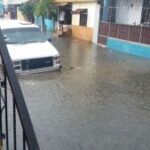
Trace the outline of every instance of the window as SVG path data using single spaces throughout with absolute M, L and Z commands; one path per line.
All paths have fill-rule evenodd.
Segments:
M 150 1 L 148 0 L 144 0 L 143 2 L 142 15 L 141 23 L 143 23 L 145 25 L 149 25 L 150 27 Z
M 81 9 L 80 12 L 80 25 L 83 26 L 87 26 L 87 19 L 88 13 L 87 9 Z
M 116 0 L 102 0 L 101 3 L 101 21 L 111 22 L 115 22 L 116 14 Z
M 115 22 L 116 14 L 116 0 L 110 0 L 109 3 L 109 7 L 108 18 L 108 22 Z
M 4 37 L 7 39 L 5 39 L 8 45 L 9 44 L 16 44 L 20 43 L 22 44 L 26 43 L 41 42 L 45 42 L 47 40 L 43 33 L 37 28 L 15 28 L 17 29 L 13 28 L 15 29 L 7 29 L 3 30 Z

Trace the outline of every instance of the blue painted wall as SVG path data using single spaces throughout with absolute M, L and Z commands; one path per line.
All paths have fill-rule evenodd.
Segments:
M 0 13 L 3 14 L 4 14 L 4 6 L 2 0 L 0 0 Z
M 51 31 L 51 33 L 54 29 L 54 21 L 52 19 L 48 19 L 46 18 L 44 19 L 47 31 Z
M 126 41 L 113 38 L 108 38 L 107 41 L 107 47 L 111 49 L 127 53 L 132 54 L 137 56 L 141 56 L 146 58 L 150 58 L 150 45 L 142 44 L 137 43 L 133 42 Z

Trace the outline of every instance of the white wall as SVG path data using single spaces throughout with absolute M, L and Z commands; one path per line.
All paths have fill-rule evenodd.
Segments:
M 20 4 L 25 2 L 29 0 L 9 0 L 8 3 L 9 4 Z
M 87 23 L 87 27 L 92 27 L 93 28 L 94 27 L 95 17 L 96 9 L 95 9 L 97 4 L 95 3 L 97 2 L 92 2 L 94 3 L 78 3 L 72 4 L 72 10 L 75 11 L 77 9 L 88 9 L 88 16 Z M 72 25 L 78 25 L 79 26 L 80 15 L 78 14 L 73 14 L 72 17 Z
M 98 3 L 95 7 L 95 11 L 96 9 L 95 14 L 95 19 L 94 23 L 93 36 L 93 42 L 96 43 L 98 42 L 99 29 L 99 25 L 100 11 L 100 6 Z
M 130 25 L 136 24 L 136 25 L 140 24 L 141 20 L 141 16 L 142 10 L 143 0 L 117 0 L 117 5 L 116 3 L 117 8 L 116 15 L 116 23 L 123 24 L 132 24 Z M 131 7 L 132 5 L 133 3 L 133 7 Z

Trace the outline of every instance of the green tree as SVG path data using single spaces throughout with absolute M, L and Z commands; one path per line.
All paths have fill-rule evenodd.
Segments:
M 49 6 L 54 4 L 54 0 L 42 0 L 40 1 L 35 4 L 34 11 L 34 15 L 37 16 L 42 16 L 42 28 L 43 32 L 45 30 L 44 27 L 45 29 L 44 18 L 48 18 L 51 19 L 56 16 L 56 10 L 50 8 Z
M 34 22 L 34 10 L 35 4 L 30 2 L 26 2 L 22 4 L 19 8 L 19 9 L 22 13 L 27 19 L 29 21 Z
M 54 4 L 54 0 L 42 0 L 38 2 L 35 6 L 34 14 L 37 16 L 42 16 L 48 18 L 53 17 L 54 13 L 52 12 L 55 11 L 50 8 L 49 7 L 50 3 L 51 5 Z

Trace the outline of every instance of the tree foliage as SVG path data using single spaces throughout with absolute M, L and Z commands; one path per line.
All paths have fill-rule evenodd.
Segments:
M 54 17 L 55 13 L 56 15 L 56 10 L 50 8 L 49 5 L 54 3 L 54 0 L 43 0 L 39 1 L 37 4 L 36 2 L 34 13 L 34 15 L 38 16 L 42 16 L 48 18 Z
M 22 13 L 29 21 L 34 22 L 34 10 L 35 4 L 30 2 L 26 2 L 22 4 L 19 8 L 19 9 Z

